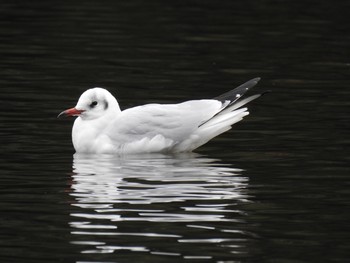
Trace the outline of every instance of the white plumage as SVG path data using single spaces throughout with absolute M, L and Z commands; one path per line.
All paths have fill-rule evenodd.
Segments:
M 244 93 L 259 82 L 259 77 L 247 82 L 233 90 L 213 99 L 193 100 L 177 104 L 149 104 L 128 109 L 121 111 L 118 102 L 107 90 L 100 88 L 89 89 L 82 94 L 75 107 L 62 112 L 59 116 L 63 115 L 70 116 L 78 116 L 74 123 L 72 137 L 74 147 L 77 153 L 112 153 L 125 154 L 163 152 L 187 152 L 192 151 L 222 133 L 230 129 L 233 124 L 240 121 L 245 116 L 249 114 L 246 107 L 240 108 L 247 103 L 261 96 L 261 94 L 251 96 L 245 99 L 241 100 Z

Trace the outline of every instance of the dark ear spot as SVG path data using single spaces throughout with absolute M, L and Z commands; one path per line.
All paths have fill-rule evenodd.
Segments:
M 108 106 L 108 102 L 106 101 L 104 101 L 104 110 L 107 110 L 109 105 Z

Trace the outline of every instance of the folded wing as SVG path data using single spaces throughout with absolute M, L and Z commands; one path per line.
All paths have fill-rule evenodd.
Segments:
M 118 152 L 134 153 L 145 152 L 176 152 L 191 151 L 199 147 L 218 135 L 230 129 L 233 124 L 239 121 L 245 116 L 249 114 L 246 108 L 240 108 L 247 103 L 259 97 L 260 95 L 254 95 L 245 99 L 240 100 L 244 93 L 257 83 L 259 79 L 253 79 L 233 90 L 213 99 L 207 100 L 193 100 L 178 104 L 150 104 L 129 109 L 122 111 L 107 128 L 105 133 L 110 139 Z

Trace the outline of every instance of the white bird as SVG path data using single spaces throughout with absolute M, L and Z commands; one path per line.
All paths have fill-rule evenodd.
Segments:
M 72 131 L 72 139 L 74 147 L 77 153 L 92 153 L 96 154 L 103 153 L 132 154 L 145 153 L 190 152 L 222 133 L 230 129 L 232 125 L 238 122 L 249 113 L 247 107 L 241 107 L 263 94 L 253 95 L 242 100 L 244 93 L 257 84 L 260 78 L 255 78 L 230 91 L 212 99 L 192 100 L 177 104 L 149 104 L 131 108 L 121 111 L 118 102 L 107 90 L 100 88 L 89 89 L 81 95 L 75 107 L 62 112 L 57 116 L 78 116 L 74 123 Z

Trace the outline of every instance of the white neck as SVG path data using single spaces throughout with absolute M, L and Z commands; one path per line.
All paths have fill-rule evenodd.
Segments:
M 109 101 L 109 106 L 104 115 L 98 118 L 89 120 L 90 119 L 84 119 L 79 117 L 75 120 L 72 131 L 72 139 L 74 147 L 77 152 L 95 152 L 100 147 L 98 138 L 103 135 L 103 131 L 108 125 L 113 117 L 111 116 L 117 116 L 121 111 L 118 103 L 114 98 L 114 101 Z

